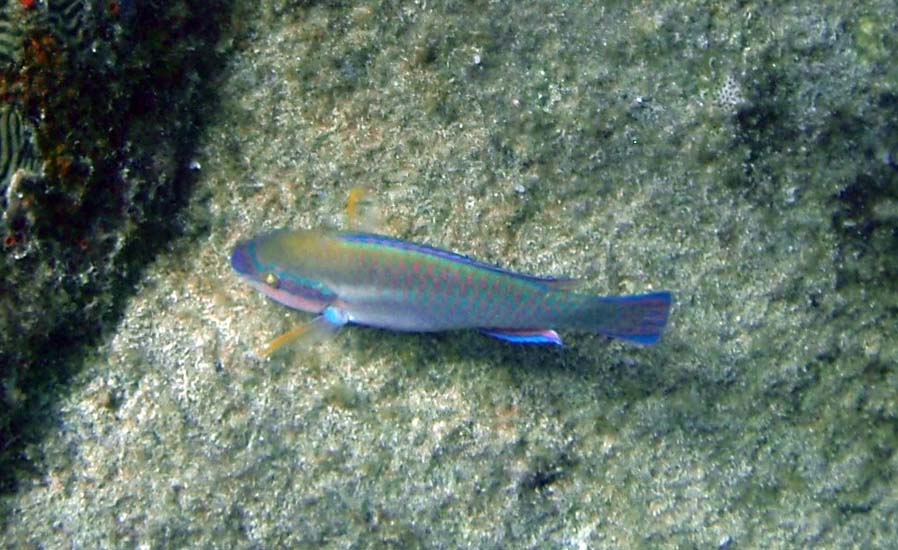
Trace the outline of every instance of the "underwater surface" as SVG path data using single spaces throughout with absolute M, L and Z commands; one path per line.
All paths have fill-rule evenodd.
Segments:
M 116 111 L 141 119 L 93 149 L 62 151 L 96 170 L 156 184 L 115 195 L 116 204 L 155 204 L 118 228 L 129 271 L 92 265 L 110 284 L 79 296 L 67 289 L 66 308 L 46 339 L 3 339 L 4 355 L 37 366 L 64 351 L 59 381 L 30 387 L 26 370 L 5 373 L 4 406 L 19 411 L 2 447 L 14 476 L 0 497 L 4 547 L 572 547 L 885 547 L 898 541 L 898 132 L 898 26 L 891 1 L 844 5 L 692 2 L 277 2 L 221 2 L 214 31 L 195 25 L 212 17 L 183 2 L 154 18 L 154 3 L 122 2 L 102 36 L 107 43 L 155 45 L 95 53 L 126 84 L 145 66 L 158 70 L 129 101 L 96 111 L 97 128 L 114 127 Z M 513 346 L 469 331 L 414 335 L 349 326 L 329 341 L 289 345 L 263 360 L 257 350 L 308 317 L 273 302 L 240 281 L 227 261 L 236 243 L 274 228 L 347 228 L 346 197 L 357 186 L 368 190 L 382 233 L 459 252 L 515 271 L 583 279 L 583 290 L 613 296 L 671 289 L 676 299 L 662 342 L 645 348 L 582 333 L 563 333 L 563 348 Z M 19 129 L 54 96 L 34 85 L 20 115 L 3 115 L 3 152 L 22 149 L 21 167 L 37 175 L 40 146 L 70 133 Z M 7 231 L 4 270 L 52 249 L 21 244 L 42 218 L 30 214 Z M 25 283 L 56 280 L 36 272 L 0 294 L 8 313 L 25 308 Z M 10 209 L 23 178 L 4 166 L 4 208 Z M 31 54 L 44 71 L 57 41 L 43 39 Z M 99 325 L 90 338 L 61 337 L 78 324 Z M 72 172 L 61 155 L 51 176 L 66 179 Z M 155 47 L 180 56 L 153 65 Z M 179 186 L 161 206 L 151 201 L 169 185 Z M 78 316 L 97 303 L 110 313 Z M 67 197 L 97 192 L 66 187 Z M 72 209 L 52 210 L 54 225 Z M 95 128 L 77 143 L 105 135 Z

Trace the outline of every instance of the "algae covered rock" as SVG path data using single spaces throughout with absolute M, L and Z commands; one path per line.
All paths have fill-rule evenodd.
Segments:
M 7 467 L 42 429 L 32 419 L 45 417 L 49 388 L 64 388 L 69 375 L 78 368 L 78 353 L 84 343 L 95 340 L 115 317 L 121 297 L 140 268 L 172 231 L 171 217 L 181 203 L 189 183 L 187 160 L 196 123 L 204 112 L 192 102 L 198 95 L 211 98 L 205 77 L 219 54 L 214 48 L 220 19 L 228 13 L 226 0 L 208 3 L 202 15 L 191 11 L 187 2 L 152 2 L 77 0 L 51 2 L 8 0 L 0 5 L 0 240 L 0 411 L 0 487 L 11 487 L 16 468 Z

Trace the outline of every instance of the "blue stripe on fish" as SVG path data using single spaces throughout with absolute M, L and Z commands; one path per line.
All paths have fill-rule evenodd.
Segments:
M 480 332 L 485 335 L 509 342 L 520 344 L 538 344 L 562 346 L 563 342 L 559 335 L 553 330 L 509 330 L 481 329 Z

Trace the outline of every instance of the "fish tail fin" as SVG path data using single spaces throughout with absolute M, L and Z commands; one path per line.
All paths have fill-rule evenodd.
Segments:
M 591 326 L 592 330 L 604 335 L 642 345 L 652 345 L 659 342 L 668 320 L 672 299 L 672 293 L 666 291 L 640 295 L 616 297 L 602 297 L 597 299 L 598 307 L 592 307 Z

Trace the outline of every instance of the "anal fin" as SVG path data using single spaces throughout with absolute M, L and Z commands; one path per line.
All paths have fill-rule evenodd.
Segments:
M 496 329 L 480 329 L 480 332 L 488 336 L 502 340 L 518 344 L 551 345 L 563 346 L 563 342 L 560 336 L 554 330 L 546 329 L 528 329 L 518 330 Z

